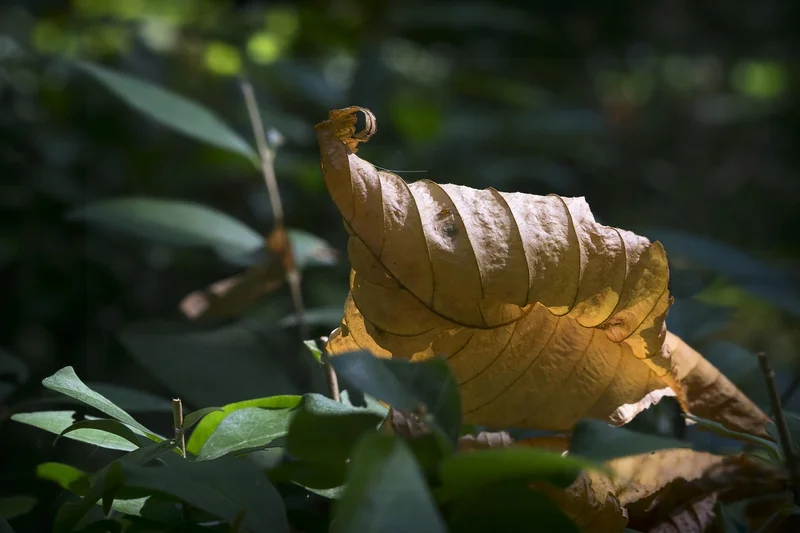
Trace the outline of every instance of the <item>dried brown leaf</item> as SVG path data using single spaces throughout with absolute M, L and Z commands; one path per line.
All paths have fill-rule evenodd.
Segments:
M 375 133 L 375 119 L 369 111 L 355 107 L 331 112 L 328 120 L 316 126 L 325 183 L 350 235 L 348 250 L 351 266 L 350 293 L 341 327 L 332 334 L 327 348 L 333 355 L 364 348 L 377 356 L 424 360 L 440 354 L 446 357 L 460 385 L 465 422 L 496 427 L 522 427 L 566 431 L 580 418 L 600 418 L 621 425 L 666 395 L 678 395 L 684 407 L 714 405 L 722 417 L 734 414 L 757 430 L 763 414 L 736 389 L 725 387 L 710 364 L 697 364 L 681 376 L 687 387 L 674 378 L 670 349 L 664 346 L 666 313 L 669 306 L 667 257 L 662 246 L 630 232 L 597 223 L 584 199 L 510 193 L 439 184 L 425 180 L 409 184 L 391 172 L 382 171 L 354 154 L 358 144 Z M 356 112 L 367 116 L 367 131 L 355 134 Z M 708 393 L 719 401 L 710 402 L 703 387 L 709 380 L 719 387 Z M 677 361 L 690 352 L 673 349 Z M 732 402 L 740 407 L 732 413 L 725 408 Z

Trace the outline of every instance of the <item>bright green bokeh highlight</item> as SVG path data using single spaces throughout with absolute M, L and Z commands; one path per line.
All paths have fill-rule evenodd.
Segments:
M 241 55 L 235 47 L 221 42 L 212 42 L 207 45 L 204 56 L 204 61 L 207 68 L 212 72 L 218 75 L 227 76 L 233 76 L 237 74 L 241 71 L 242 63 Z

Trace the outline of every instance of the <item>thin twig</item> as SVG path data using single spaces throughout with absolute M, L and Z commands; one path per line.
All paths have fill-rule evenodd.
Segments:
M 793 447 L 793 443 L 780 399 L 775 380 L 775 374 L 766 354 L 762 352 L 757 355 L 762 372 L 765 377 L 766 384 L 770 397 L 774 418 L 780 437 L 785 463 L 791 479 L 796 503 L 800 502 L 800 470 L 798 470 L 797 457 L 794 452 Z
M 326 380 L 332 400 L 339 402 L 341 401 L 340 390 L 336 373 L 334 368 L 330 361 L 330 357 L 326 350 L 326 346 L 329 338 L 324 336 L 317 339 L 316 343 L 322 354 L 321 360 L 323 364 Z
M 273 235 L 277 236 L 278 243 L 276 247 L 281 255 L 297 318 L 298 329 L 303 340 L 309 337 L 308 325 L 305 318 L 305 312 L 301 288 L 301 277 L 294 261 L 291 244 L 284 226 L 284 214 L 274 168 L 274 155 L 267 142 L 264 129 L 254 91 L 251 84 L 243 79 L 240 84 L 249 116 L 261 163 L 262 170 L 267 188 L 273 214 Z
M 174 398 L 172 401 L 173 425 L 174 433 L 176 441 L 184 458 L 186 457 L 186 452 L 185 435 L 183 429 L 183 410 L 181 398 Z

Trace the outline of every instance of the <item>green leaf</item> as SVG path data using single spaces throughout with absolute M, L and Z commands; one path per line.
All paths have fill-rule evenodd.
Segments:
M 111 507 L 116 511 L 127 515 L 145 517 L 168 523 L 178 523 L 184 520 L 180 511 L 172 502 L 161 501 L 152 496 L 137 497 L 127 498 L 123 497 L 124 490 L 120 490 L 116 495 Z M 44 463 L 37 466 L 36 473 L 37 477 L 54 482 L 63 488 L 79 496 L 85 496 L 90 488 L 89 476 L 84 472 L 69 465 L 58 463 Z
M 199 454 L 201 449 L 220 424 L 229 414 L 241 409 L 250 408 L 285 409 L 291 409 L 299 405 L 302 397 L 298 395 L 283 395 L 242 401 L 229 404 L 222 407 L 220 411 L 215 411 L 208 414 L 202 419 L 192 433 L 187 443 L 187 451 L 195 455 Z
M 306 394 L 291 422 L 286 442 L 286 450 L 296 461 L 277 468 L 272 475 L 279 479 L 283 476 L 302 485 L 318 489 L 327 489 L 339 486 L 344 482 L 347 460 L 354 445 L 364 433 L 374 430 L 382 422 L 383 417 L 366 408 L 358 408 L 315 394 Z
M 99 201 L 74 210 L 69 215 L 69 219 L 80 219 L 92 224 L 130 234 L 137 237 L 173 246 L 202 247 L 214 250 L 222 259 L 239 266 L 247 266 L 253 262 L 250 256 L 264 250 L 264 238 L 257 232 L 238 220 L 216 209 L 194 202 L 143 197 L 128 197 Z
M 54 462 L 40 463 L 36 468 L 36 475 L 38 478 L 48 480 L 56 483 L 64 489 L 72 492 L 80 496 L 86 494 L 90 487 L 90 482 L 86 473 L 76 468 L 66 464 Z
M 126 328 L 121 337 L 122 343 L 131 355 L 157 379 L 185 402 L 197 405 L 223 405 L 248 399 L 277 395 L 300 394 L 308 390 L 308 385 L 301 383 L 301 378 L 311 377 L 310 367 L 313 361 L 308 361 L 308 367 L 294 355 L 282 349 L 280 333 L 265 333 L 260 328 L 241 321 L 233 324 L 206 330 L 189 330 L 171 325 L 163 329 L 148 325 Z
M 413 362 L 402 360 L 377 358 L 367 352 L 358 352 L 338 355 L 330 359 L 339 379 L 401 411 L 412 412 L 424 407 L 433 417 L 434 424 L 454 443 L 457 441 L 461 426 L 461 405 L 457 382 L 445 360 L 435 359 L 422 362 Z
M 95 420 L 85 420 L 74 423 L 62 431 L 53 442 L 54 446 L 60 438 L 74 431 L 85 429 L 92 429 L 115 435 L 126 440 L 138 448 L 139 441 L 135 432 L 126 425 L 116 420 L 110 419 L 99 419 Z M 157 442 L 159 442 L 164 439 L 158 439 Z
M 314 358 L 318 363 L 322 363 L 322 352 L 319 348 L 315 340 L 304 340 L 303 343 L 308 349 L 311 353 Z
M 258 164 L 259 158 L 251 146 L 238 134 L 228 126 L 215 114 L 195 102 L 135 77 L 87 62 L 78 62 L 77 66 L 103 84 L 133 108 L 158 122 L 183 134 L 232 152 L 242 154 L 254 163 Z
M 126 412 L 98 393 L 92 390 L 81 381 L 75 373 L 72 366 L 67 366 L 42 381 L 43 386 L 49 389 L 60 393 L 80 401 L 140 431 L 144 434 L 152 434 L 152 432 L 133 418 Z
M 182 427 L 184 431 L 189 430 L 205 416 L 213 412 L 222 412 L 222 408 L 218 407 L 209 407 L 194 411 L 186 415 L 184 418 Z
M 0 518 L 0 533 L 15 533 L 13 529 L 5 518 Z
M 8 497 L 0 498 L 0 518 L 9 519 L 26 514 L 32 510 L 38 503 L 38 499 L 27 495 L 17 495 Z
M 544 495 L 519 482 L 507 481 L 480 487 L 455 501 L 448 521 L 451 533 L 482 533 L 488 531 L 501 531 L 505 533 L 527 533 L 531 531 L 546 531 L 570 533 L 580 533 L 580 529 L 562 512 L 560 508 Z
M 413 531 L 420 533 L 446 533 L 447 529 L 438 511 L 415 459 L 402 440 L 393 436 L 372 433 L 363 437 L 355 448 L 347 479 L 347 485 L 341 498 L 335 505 L 331 533 L 367 532 L 396 533 Z
M 776 460 L 780 460 L 780 452 L 779 445 L 766 439 L 745 433 L 731 430 L 718 422 L 702 418 L 689 414 L 683 414 L 684 417 L 696 423 L 700 426 L 713 432 L 721 436 L 750 443 L 767 451 L 772 458 Z M 769 433 L 770 424 L 766 427 Z
M 691 448 L 690 442 L 632 431 L 624 428 L 614 427 L 604 422 L 596 420 L 581 420 L 574 426 L 569 446 L 569 454 L 579 456 L 593 461 L 604 462 L 615 458 L 646 453 L 659 450 L 677 448 Z
M 253 407 L 236 410 L 225 417 L 202 447 L 198 455 L 197 460 L 206 460 L 215 459 L 231 453 L 265 446 L 276 439 L 287 434 L 293 411 L 289 409 L 270 410 Z
M 74 423 L 75 411 L 41 411 L 43 412 L 19 413 L 12 415 L 12 420 L 44 430 L 54 434 L 59 435 Z M 127 440 L 112 433 L 95 429 L 86 428 L 76 430 L 65 435 L 66 438 L 107 449 L 123 451 L 131 451 L 138 448 Z M 99 420 L 93 417 L 86 417 L 91 420 Z
M 443 460 L 440 467 L 440 477 L 442 485 L 437 491 L 437 496 L 440 501 L 449 501 L 470 491 L 485 485 L 506 481 L 544 481 L 560 487 L 565 487 L 571 484 L 582 470 L 589 468 L 602 468 L 597 465 L 582 459 L 533 448 L 511 448 L 480 450 L 454 455 Z
M 384 419 L 378 415 L 366 409 L 352 407 L 317 394 L 305 394 L 290 424 L 287 440 L 287 452 L 300 459 L 324 462 L 343 461 L 347 459 L 354 444 L 365 432 L 375 429 Z
M 77 502 L 64 504 L 60 508 L 54 520 L 53 533 L 66 533 L 72 531 L 76 526 L 102 497 L 104 508 L 110 507 L 110 502 L 122 483 L 123 465 L 143 465 L 169 454 L 174 448 L 175 444 L 170 439 L 161 442 L 139 448 L 132 451 L 104 468 L 90 478 L 91 484 L 86 495 Z M 172 462 L 171 467 L 179 463 Z M 181 462 L 185 462 L 182 458 Z
M 261 471 L 250 462 L 227 457 L 211 461 L 194 462 L 190 461 L 181 461 L 166 467 L 146 467 L 127 464 L 122 465 L 126 486 L 157 491 L 172 495 L 199 509 L 209 512 L 231 523 L 242 513 L 241 529 L 257 533 L 288 533 L 289 529 L 281 496 Z

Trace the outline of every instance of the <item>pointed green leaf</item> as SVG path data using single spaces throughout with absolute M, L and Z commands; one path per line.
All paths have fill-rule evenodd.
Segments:
M 233 411 L 221 421 L 214 432 L 205 442 L 198 455 L 198 460 L 204 460 L 215 459 L 231 453 L 265 446 L 276 439 L 287 434 L 293 411 L 289 409 L 263 409 L 255 407 L 249 407 Z
M 137 448 L 139 443 L 136 433 L 124 424 L 116 420 L 110 419 L 98 419 L 96 420 L 85 420 L 74 423 L 62 431 L 56 438 L 53 443 L 55 445 L 61 437 L 78 430 L 85 429 L 92 429 L 115 435 L 128 441 Z M 159 441 L 164 439 L 157 439 Z
M 99 201 L 71 211 L 67 218 L 79 219 L 98 226 L 124 232 L 137 237 L 173 246 L 204 247 L 215 251 L 222 259 L 239 266 L 246 266 L 252 263 L 251 255 L 258 253 L 264 249 L 264 238 L 257 232 L 238 220 L 216 209 L 195 202 L 144 197 L 127 197 Z
M 73 398 L 102 412 L 146 434 L 152 434 L 152 432 L 138 422 L 126 412 L 98 393 L 92 390 L 81 381 L 75 373 L 72 366 L 67 366 L 42 381 L 43 386 L 49 389 Z
M 354 450 L 347 478 L 347 485 L 341 498 L 335 505 L 330 533 L 341 533 L 374 531 L 384 533 L 403 533 L 411 531 L 422 533 L 444 533 L 448 531 L 437 509 L 424 478 L 413 456 L 401 439 L 390 435 L 371 433 L 361 439 Z
M 140 79 L 88 62 L 80 62 L 76 65 L 102 83 L 129 105 L 138 111 L 166 126 L 186 135 L 229 151 L 243 155 L 255 164 L 259 162 L 257 154 L 245 140 L 228 126 L 215 114 L 195 102 Z
M 44 430 L 54 434 L 59 435 L 74 423 L 75 411 L 41 411 L 43 412 L 19 413 L 12 415 L 12 420 Z M 65 435 L 66 438 L 108 449 L 123 451 L 131 451 L 138 448 L 127 440 L 114 434 L 96 429 L 85 428 L 76 430 Z M 86 419 L 100 420 L 96 418 L 90 418 Z
M 204 416 L 192 433 L 187 443 L 187 451 L 194 455 L 198 455 L 201 449 L 210 436 L 214 433 L 216 429 L 225 418 L 229 414 L 241 409 L 257 407 L 271 409 L 291 409 L 299 405 L 302 397 L 298 395 L 283 395 L 242 401 L 229 404 L 222 407 L 220 411 L 215 411 Z

